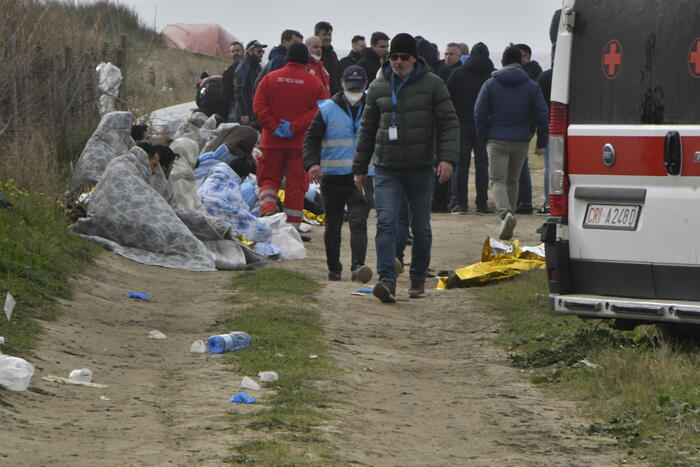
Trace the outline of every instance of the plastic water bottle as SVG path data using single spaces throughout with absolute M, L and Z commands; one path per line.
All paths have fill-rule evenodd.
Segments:
M 218 335 L 209 337 L 207 341 L 207 346 L 209 353 L 218 354 L 226 352 L 235 351 L 249 346 L 252 340 L 251 336 L 244 332 L 240 331 L 236 331 L 229 334 Z

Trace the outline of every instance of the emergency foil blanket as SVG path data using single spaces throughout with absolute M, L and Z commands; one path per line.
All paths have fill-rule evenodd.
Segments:
M 540 268 L 545 266 L 544 247 L 521 247 L 519 240 L 515 240 L 510 246 L 490 237 L 485 240 L 482 250 L 482 261 L 454 271 L 447 276 L 439 277 L 437 289 L 442 290 L 460 287 L 467 287 L 485 284 L 489 282 L 500 280 L 518 275 L 523 272 Z

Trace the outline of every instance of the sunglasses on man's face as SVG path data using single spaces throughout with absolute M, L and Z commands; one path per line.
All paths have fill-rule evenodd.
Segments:
M 407 61 L 410 59 L 411 55 L 407 54 L 392 54 L 389 56 L 390 60 L 395 61 L 400 59 L 403 61 Z

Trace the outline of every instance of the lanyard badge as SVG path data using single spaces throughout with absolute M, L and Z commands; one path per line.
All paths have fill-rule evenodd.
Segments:
M 398 140 L 397 115 L 398 97 L 398 93 L 402 87 L 407 83 L 407 79 L 402 80 L 398 86 L 395 90 L 394 83 L 394 75 L 392 72 L 391 78 L 392 100 L 392 117 L 391 124 L 388 129 L 388 140 L 392 142 Z

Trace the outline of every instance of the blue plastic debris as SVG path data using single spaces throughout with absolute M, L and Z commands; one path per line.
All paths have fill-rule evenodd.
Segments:
M 373 289 L 369 288 L 361 288 L 363 289 L 358 289 L 357 292 L 361 293 L 365 293 L 369 294 L 373 292 Z
M 129 292 L 127 295 L 127 298 L 138 299 L 146 301 L 150 300 L 149 299 L 149 295 L 144 293 Z
M 252 397 L 249 397 L 246 392 L 240 392 L 230 399 L 230 402 L 240 403 L 247 404 L 251 404 L 256 402 L 256 398 Z

